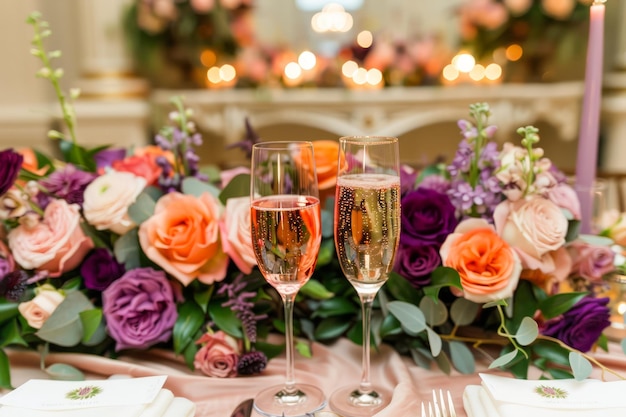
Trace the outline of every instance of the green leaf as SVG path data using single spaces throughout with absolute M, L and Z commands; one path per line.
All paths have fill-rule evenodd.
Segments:
M 285 347 L 284 344 L 277 345 L 259 341 L 255 342 L 255 349 L 264 353 L 269 360 L 281 354 Z
M 357 306 L 349 300 L 344 298 L 336 297 L 322 301 L 312 315 L 313 318 L 317 317 L 326 318 L 335 316 L 348 315 L 353 315 L 360 310 L 358 306 Z
M 67 364 L 55 363 L 45 368 L 45 372 L 49 375 L 51 379 L 55 380 L 74 381 L 83 381 L 86 379 L 84 374 L 80 370 L 73 366 Z
M 194 301 L 187 301 L 178 306 L 178 316 L 173 329 L 173 345 L 175 353 L 180 354 L 186 349 L 189 344 L 193 344 L 195 338 L 204 323 L 205 316 L 203 310 Z
M 535 341 L 539 333 L 538 330 L 538 325 L 535 320 L 530 317 L 524 317 L 515 335 L 514 336 L 519 344 L 523 346 L 529 345 L 534 341 Z
M 80 277 L 76 277 L 66 280 L 61 287 L 61 289 L 67 292 L 70 292 L 80 290 L 81 285 L 82 287 L 83 279 Z
M 501 356 L 496 359 L 490 364 L 488 368 L 491 369 L 502 367 L 513 361 L 517 355 L 517 351 L 515 350 Z
M 540 340 L 532 346 L 533 353 L 540 357 L 544 358 L 557 365 L 564 366 L 569 366 L 569 353 L 570 351 L 552 342 Z
M 348 320 L 337 317 L 333 317 L 322 320 L 315 329 L 314 336 L 316 340 L 328 340 L 336 338 L 341 336 L 350 328 L 351 322 Z
M 27 342 L 23 338 L 20 332 L 20 329 L 17 318 L 0 326 L 0 347 L 15 345 L 28 346 Z
M 335 258 L 335 250 L 334 241 L 331 239 L 325 239 L 321 242 L 316 269 L 330 264 Z
M 455 341 L 449 341 L 449 348 L 451 359 L 453 365 L 460 373 L 465 374 L 473 374 L 475 370 L 475 364 L 474 357 L 471 351 L 466 344 L 461 342 Z
M 298 351 L 302 356 L 306 358 L 310 358 L 312 357 L 312 353 L 311 348 L 309 343 L 302 340 L 297 340 L 295 346 L 296 351 Z
M 390 314 L 389 314 L 384 317 L 380 330 L 380 335 L 382 339 L 388 336 L 394 335 L 398 335 L 402 333 L 402 328 L 400 323 L 396 317 Z
M 18 307 L 18 303 L 9 301 L 4 298 L 0 298 L 0 323 L 4 322 L 11 319 L 19 314 Z
M 448 356 L 445 352 L 441 352 L 441 354 L 440 354 L 434 358 L 435 364 L 436 362 L 438 366 L 441 371 L 447 375 L 450 375 L 451 373 L 452 368 L 450 360 Z
M 324 300 L 329 299 L 335 295 L 334 293 L 330 291 L 319 281 L 314 279 L 310 279 L 310 280 L 306 282 L 304 286 L 300 289 L 300 293 L 311 298 L 318 300 Z
M 128 214 L 131 219 L 135 224 L 139 225 L 148 219 L 154 214 L 154 210 L 156 205 L 156 201 L 146 192 L 142 191 L 137 197 L 134 203 L 128 207 Z
M 124 264 L 126 270 L 136 269 L 141 266 L 140 245 L 138 239 L 138 229 L 135 228 L 122 235 L 116 241 L 114 245 L 114 253 L 118 262 Z
M 443 288 L 452 286 L 462 290 L 459 273 L 455 269 L 447 267 L 438 267 L 433 271 L 430 285 L 424 288 L 424 294 L 434 299 L 438 299 L 440 290 Z
M 621 345 L 622 349 L 625 354 L 626 354 L 626 338 L 624 338 L 623 340 L 622 338 Z
M 384 287 L 388 292 L 392 294 L 395 299 L 399 301 L 403 301 L 411 304 L 418 305 L 422 297 L 417 289 L 416 289 L 402 276 L 394 272 L 389 274 L 389 278 Z
M 441 353 L 442 345 L 442 340 L 440 336 L 434 331 L 428 327 L 426 328 L 430 349 L 432 354 L 435 358 Z
M 514 295 L 513 304 L 513 314 L 511 320 L 511 324 L 512 328 L 517 328 L 521 323 L 521 319 L 526 316 L 533 317 L 538 309 L 538 303 L 532 288 L 533 284 L 526 280 L 521 280 L 519 283 Z
M 498 300 L 492 301 L 483 304 L 482 308 L 485 309 L 493 307 L 500 306 L 506 307 L 509 305 L 507 301 L 503 299 Z
M 219 189 L 211 184 L 200 180 L 194 177 L 186 177 L 182 183 L 182 192 L 185 194 L 189 194 L 194 196 L 199 197 L 204 193 L 207 192 L 217 198 L 220 193 Z M 249 187 L 247 192 L 249 193 Z
M 209 304 L 209 315 L 217 327 L 232 336 L 238 338 L 243 338 L 243 335 L 241 327 L 241 320 L 237 317 L 235 312 L 229 307 L 225 307 L 221 305 L 221 302 L 213 302 Z
M 392 301 L 387 304 L 387 307 L 390 313 L 394 315 L 400 322 L 402 326 L 409 334 L 416 335 L 427 328 L 426 321 L 423 312 L 415 305 L 402 301 Z
M 193 298 L 196 303 L 200 306 L 204 313 L 208 312 L 208 307 L 215 288 L 212 284 L 205 289 L 199 288 L 195 288 L 193 292 Z
M 562 369 L 558 368 L 548 368 L 547 371 L 553 379 L 572 379 L 575 377 L 572 373 Z
M 539 308 L 546 319 L 550 319 L 558 316 L 566 312 L 574 306 L 579 301 L 587 295 L 587 293 L 581 292 L 573 292 L 569 293 L 561 293 L 550 296 L 539 303 Z
M 420 367 L 424 369 L 431 370 L 431 363 L 434 359 L 429 351 L 418 349 L 411 349 L 410 352 L 412 358 L 416 364 Z M 439 355 L 442 356 L 444 355 Z
M 219 195 L 219 199 L 222 203 L 222 204 L 226 205 L 226 201 L 230 198 L 243 197 L 250 197 L 250 186 L 251 176 L 248 174 L 241 174 L 234 177 L 226 186 Z
M 442 302 L 435 302 L 432 298 L 428 297 L 423 297 L 419 305 L 419 307 L 424 314 L 427 323 L 431 326 L 438 326 L 443 324 L 447 321 L 448 317 L 448 311 L 446 305 Z
M 69 347 L 74 346 L 79 344 L 83 338 L 84 331 L 80 315 L 81 312 L 94 309 L 93 305 L 82 292 L 76 291 L 67 294 L 65 298 L 43 325 L 35 334 L 43 340 L 60 346 Z
M 476 318 L 478 313 L 481 309 L 481 305 L 468 300 L 464 298 L 457 298 L 452 302 L 450 309 L 450 317 L 455 325 L 459 326 L 463 326 L 471 324 Z
M 0 349 L 0 388 L 9 390 L 13 389 L 11 384 L 10 363 L 7 355 L 3 349 Z
M 96 308 L 94 309 L 80 312 L 79 315 L 84 331 L 82 342 L 83 344 L 92 345 L 98 344 L 106 338 L 106 334 L 102 319 L 103 317 L 102 308 Z
M 569 352 L 569 362 L 576 380 L 579 381 L 583 380 L 589 377 L 592 371 L 592 366 L 589 360 L 587 360 L 584 356 L 577 352 Z

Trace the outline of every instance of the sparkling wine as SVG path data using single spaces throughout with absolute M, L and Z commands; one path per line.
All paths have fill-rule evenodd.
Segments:
M 382 174 L 355 174 L 338 177 L 334 220 L 335 240 L 339 261 L 343 271 L 357 291 L 371 291 L 375 293 L 383 285 L 392 269 L 400 234 L 400 182 L 397 176 Z
M 266 280 L 280 292 L 286 294 L 295 293 L 309 278 L 315 269 L 321 240 L 321 215 L 319 199 L 309 196 L 283 195 L 274 195 L 253 201 L 251 207 L 252 227 L 251 231 L 253 248 L 260 269 Z

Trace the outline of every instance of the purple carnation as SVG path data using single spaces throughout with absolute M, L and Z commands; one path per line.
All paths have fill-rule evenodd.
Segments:
M 0 195 L 5 194 L 13 185 L 19 174 L 23 161 L 23 156 L 12 149 L 7 149 L 0 152 Z
M 58 198 L 66 200 L 69 204 L 78 204 L 82 206 L 84 199 L 84 192 L 87 186 L 95 179 L 96 175 L 92 173 L 87 172 L 77 169 L 73 164 L 68 164 L 63 169 L 55 171 L 46 179 L 41 181 L 41 185 L 45 188 L 48 193 Z
M 130 348 L 145 349 L 157 343 L 168 341 L 172 334 L 172 330 L 177 318 L 177 312 L 173 290 L 163 271 L 158 271 L 151 268 L 138 268 L 126 272 L 122 277 L 115 281 L 102 293 L 103 311 L 111 337 L 117 342 L 116 347 L 117 351 Z
M 410 282 L 414 287 L 419 288 L 429 285 L 431 281 L 430 273 L 441 264 L 441 259 L 439 255 L 439 245 L 422 245 L 418 246 L 406 245 L 400 245 L 397 252 L 394 270 Z
M 403 245 L 416 246 L 434 244 L 442 244 L 445 239 L 455 228 L 458 222 L 455 216 L 455 209 L 447 195 L 437 192 L 434 189 L 420 188 L 408 193 L 403 197 L 401 202 L 402 208 L 400 241 Z
M 112 256 L 108 250 L 104 248 L 96 248 L 83 262 L 80 269 L 80 273 L 84 280 L 85 286 L 89 289 L 101 291 L 105 290 L 112 282 L 119 278 L 125 273 L 125 269 L 123 265 L 119 263 Z
M 564 314 L 556 318 L 547 321 L 544 326 L 541 332 L 543 335 L 554 337 L 562 341 L 571 347 L 582 352 L 588 352 L 601 335 L 604 329 L 610 325 L 610 311 L 607 305 L 610 298 L 601 298 L 585 297 Z

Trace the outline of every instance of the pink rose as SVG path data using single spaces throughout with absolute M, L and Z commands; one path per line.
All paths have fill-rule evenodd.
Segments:
M 548 199 L 539 196 L 514 202 L 504 201 L 497 206 L 494 212 L 494 223 L 498 234 L 516 250 L 522 261 L 524 268 L 533 270 L 538 269 L 545 273 L 553 271 L 556 266 L 549 254 L 564 246 L 568 227 L 568 221 L 558 206 Z
M 220 330 L 213 334 L 205 333 L 195 342 L 202 346 L 195 355 L 194 364 L 195 368 L 200 370 L 205 374 L 212 377 L 224 378 L 237 376 L 237 367 L 239 359 L 240 350 L 236 340 Z
M 8 236 L 9 244 L 15 261 L 25 269 L 35 269 L 39 271 L 47 271 L 51 277 L 59 277 L 63 272 L 71 270 L 77 267 L 94 245 L 91 239 L 85 235 L 81 227 L 80 207 L 75 204 L 69 204 L 64 200 L 53 200 L 45 209 L 43 220 L 31 226 L 21 225 L 11 231 Z
M 444 266 L 455 269 L 459 274 L 463 291 L 463 297 L 478 304 L 507 298 L 512 295 L 517 286 L 522 268 L 520 261 L 514 250 L 501 238 L 497 235 L 493 227 L 482 219 L 469 219 L 463 221 L 458 225 L 453 233 L 449 234 L 440 249 L 440 255 Z
M 609 246 L 597 245 L 581 240 L 577 240 L 568 245 L 568 250 L 573 260 L 572 274 L 582 277 L 593 283 L 601 283 L 604 275 L 615 270 L 614 262 L 615 254 Z
M 30 301 L 19 303 L 18 308 L 19 312 L 27 321 L 30 326 L 39 330 L 65 298 L 65 296 L 49 285 L 45 285 L 36 290 L 37 295 Z
M 581 209 L 579 200 L 576 192 L 572 187 L 565 183 L 560 183 L 555 186 L 550 188 L 547 193 L 547 197 L 554 203 L 561 208 L 569 211 L 575 220 L 581 220 Z
M 208 193 L 204 193 L 199 197 L 173 192 L 162 196 L 156 203 L 154 214 L 139 227 L 139 242 L 146 256 L 186 286 L 196 278 L 207 285 L 225 278 L 229 260 L 228 256 L 223 252 L 220 239 L 219 224 L 222 207 L 218 200 Z
M 220 222 L 220 227 L 222 238 L 222 244 L 224 252 L 230 257 L 237 266 L 241 272 L 247 274 L 251 273 L 253 267 L 257 265 L 256 258 L 253 251 L 252 246 L 251 230 L 250 226 L 251 222 L 250 201 L 250 197 L 241 197 L 228 199 L 224 216 Z

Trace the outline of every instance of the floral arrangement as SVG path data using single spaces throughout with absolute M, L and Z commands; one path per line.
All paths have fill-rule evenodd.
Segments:
M 174 352 L 195 372 L 214 377 L 233 377 L 261 373 L 269 360 L 284 348 L 268 336 L 284 330 L 280 297 L 261 277 L 252 255 L 249 225 L 249 175 L 247 167 L 222 172 L 214 167 L 202 167 L 193 149 L 202 144 L 192 119 L 180 98 L 173 98 L 169 123 L 155 136 L 155 144 L 134 149 L 83 148 L 74 134 L 76 119 L 72 103 L 78 92 L 67 95 L 58 86 L 63 72 L 50 64 L 61 52 L 47 52 L 43 43 L 51 32 L 37 12 L 27 20 L 35 29 L 32 53 L 44 63 L 38 75 L 49 80 L 57 93 L 65 121 L 65 130 L 48 133 L 58 142 L 62 157 L 58 161 L 31 149 L 8 149 L 0 152 L 0 348 L 0 386 L 11 388 L 7 347 L 37 349 L 44 356 L 51 350 L 86 352 L 115 357 L 121 352 L 163 348 Z M 459 121 L 463 139 L 450 165 L 437 165 L 417 172 L 405 166 L 402 173 L 402 233 L 393 273 L 376 300 L 372 332 L 376 344 L 387 343 L 426 368 L 434 361 L 442 371 L 474 372 L 476 353 L 492 358 L 492 367 L 502 367 L 524 379 L 530 366 L 541 368 L 545 377 L 559 378 L 568 376 L 587 377 L 592 363 L 612 373 L 586 352 L 607 346 L 602 332 L 609 324 L 609 299 L 602 296 L 605 275 L 615 271 L 615 254 L 607 241 L 577 235 L 580 208 L 575 193 L 537 145 L 540 136 L 534 126 L 520 128 L 521 146 L 506 143 L 500 151 L 491 138 L 497 128 L 488 124 L 489 108 L 485 103 L 470 106 L 471 121 Z M 315 157 L 322 207 L 323 239 L 315 273 L 299 293 L 294 307 L 297 351 L 311 356 L 310 341 L 328 343 L 342 336 L 361 344 L 360 306 L 356 293 L 342 274 L 334 250 L 332 216 L 338 149 L 337 141 L 315 141 Z M 45 369 L 53 378 L 81 378 L 79 370 L 57 364 Z M 251 127 L 239 147 L 247 154 L 258 139 Z
M 512 45 L 521 46 L 521 57 L 518 51 L 508 60 L 502 59 L 501 65 L 506 62 L 505 74 L 507 81 L 549 81 L 569 79 L 580 79 L 585 75 L 571 66 L 572 61 L 584 60 L 584 49 L 579 46 L 585 44 L 587 32 L 589 0 L 469 0 L 459 7 L 461 46 L 467 48 L 479 61 L 484 60 L 491 62 L 499 56 L 503 57 L 505 49 Z

